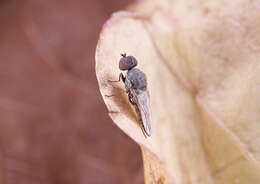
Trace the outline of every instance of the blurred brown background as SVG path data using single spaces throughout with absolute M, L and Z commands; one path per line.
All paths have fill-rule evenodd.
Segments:
M 0 119 L 0 179 L 3 184 L 97 184 L 139 184 L 144 183 L 141 154 L 137 145 L 113 124 L 107 113 L 99 92 L 94 71 L 94 58 L 95 48 L 101 27 L 105 20 L 115 11 L 125 8 L 131 1 L 109 0 L 65 0 L 61 1 L 55 0 L 1 0 L 0 5 Z

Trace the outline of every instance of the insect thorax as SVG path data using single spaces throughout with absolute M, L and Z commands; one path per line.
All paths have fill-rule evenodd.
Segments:
M 138 90 L 140 90 L 145 91 L 147 88 L 147 81 L 146 77 L 144 73 L 138 69 L 134 68 L 134 69 L 129 70 L 126 75 L 125 87 L 128 89 L 131 88 Z

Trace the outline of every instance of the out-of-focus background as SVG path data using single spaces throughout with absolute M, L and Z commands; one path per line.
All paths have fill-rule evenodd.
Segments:
M 141 154 L 138 146 L 116 127 L 108 116 L 99 92 L 95 76 L 94 61 L 95 48 L 102 25 L 112 12 L 125 8 L 131 1 L 113 0 L 65 0 L 61 1 L 55 0 L 1 0 L 0 5 L 0 180 L 1 184 L 101 184 L 144 184 Z

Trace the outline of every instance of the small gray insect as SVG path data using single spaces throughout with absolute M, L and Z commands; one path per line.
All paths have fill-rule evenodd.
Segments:
M 140 120 L 141 124 L 142 130 L 145 136 L 151 136 L 151 119 L 149 95 L 147 88 L 147 80 L 146 76 L 143 72 L 136 68 L 134 67 L 137 66 L 137 62 L 136 58 L 132 56 L 128 56 L 124 53 L 121 54 L 122 57 L 119 62 L 119 69 L 123 71 L 127 70 L 126 76 L 123 75 L 123 73 L 120 73 L 118 81 L 109 81 L 112 82 L 119 82 L 121 78 L 125 85 L 126 90 L 126 94 L 127 92 L 130 103 L 134 106 Z

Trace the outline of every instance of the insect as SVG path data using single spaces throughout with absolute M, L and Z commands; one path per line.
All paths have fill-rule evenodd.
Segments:
M 121 54 L 122 57 L 119 62 L 119 69 L 123 71 L 127 70 L 127 72 L 125 76 L 121 73 L 120 73 L 118 81 L 109 81 L 112 82 L 118 82 L 121 80 L 124 82 L 125 86 L 126 92 L 128 95 L 129 100 L 132 105 L 134 105 L 135 109 L 141 123 L 141 127 L 143 132 L 145 136 L 151 136 L 151 118 L 149 98 L 149 94 L 147 88 L 147 79 L 145 74 L 140 70 L 134 67 L 138 66 L 137 65 L 137 61 L 136 58 L 132 56 L 128 56 L 124 53 Z

